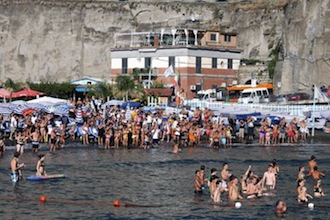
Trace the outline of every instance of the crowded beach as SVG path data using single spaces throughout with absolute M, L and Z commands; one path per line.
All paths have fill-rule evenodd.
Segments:
M 180 148 L 191 147 L 208 147 L 215 150 L 220 148 L 225 149 L 235 145 L 242 145 L 254 143 L 260 146 L 287 144 L 297 144 L 306 142 L 309 132 L 305 121 L 292 120 L 288 122 L 282 117 L 278 124 L 273 124 L 266 118 L 259 126 L 255 126 L 255 117 L 249 116 L 245 119 L 226 118 L 215 114 L 208 108 L 201 109 L 197 107 L 194 111 L 189 111 L 184 108 L 175 108 L 170 114 L 164 109 L 154 109 L 139 107 L 132 107 L 128 104 L 124 109 L 119 105 L 106 105 L 103 100 L 92 97 L 91 99 L 68 100 L 66 110 L 60 114 L 59 111 L 45 111 L 45 109 L 32 109 L 13 112 L 6 116 L 0 115 L 2 127 L 2 137 L 0 141 L 1 154 L 5 153 L 6 143 L 13 144 L 15 151 L 12 161 L 12 178 L 15 182 L 19 180 L 20 170 L 26 165 L 18 163 L 20 157 L 28 147 L 33 153 L 38 154 L 40 145 L 46 146 L 47 151 L 53 152 L 62 149 L 70 142 L 80 143 L 84 146 L 95 146 L 106 149 L 135 148 L 140 148 L 145 150 L 163 145 L 170 147 L 173 153 L 180 153 Z M 246 172 L 239 177 L 234 175 L 229 170 L 229 164 L 224 163 L 219 175 L 216 168 L 211 168 L 209 177 L 205 177 L 205 165 L 195 171 L 194 188 L 196 195 L 209 194 L 211 199 L 215 203 L 245 199 L 253 199 L 265 196 L 272 196 L 276 188 L 277 176 L 281 170 L 275 159 L 269 163 L 264 175 L 259 176 L 254 173 L 251 165 L 247 168 Z M 316 159 L 313 155 L 308 163 L 308 174 L 305 174 L 304 166 L 300 167 L 297 177 L 297 202 L 307 204 L 310 198 L 324 196 L 321 186 L 321 177 L 326 175 L 318 170 Z M 310 175 L 315 182 L 313 197 L 308 193 L 305 184 L 305 179 Z M 43 165 L 45 154 L 40 154 L 37 166 L 37 175 L 46 175 Z M 276 205 L 276 214 L 283 214 L 286 210 L 285 201 L 279 200 Z M 6 121 L 10 125 L 5 127 Z
M 171 112 L 163 108 L 130 107 L 129 104 L 123 108 L 119 105 L 107 105 L 103 100 L 93 98 L 75 101 L 69 100 L 65 105 L 65 110 L 59 111 L 51 111 L 45 108 L 24 108 L 24 103 L 16 107 L 15 111 L 7 115 L 0 115 L 2 138 L 8 144 L 27 146 L 32 146 L 33 151 L 37 151 L 39 143 L 48 145 L 51 152 L 64 147 L 67 142 L 80 142 L 84 145 L 94 144 L 107 149 L 111 148 L 136 147 L 145 149 L 164 143 L 177 144 L 181 147 L 190 146 L 207 146 L 215 148 L 223 148 L 235 144 L 246 144 L 257 143 L 261 145 L 282 144 L 291 144 L 304 143 L 308 137 L 309 131 L 305 120 L 300 121 L 296 117 L 288 122 L 284 116 L 276 123 L 267 118 L 256 126 L 256 118 L 252 116 L 240 119 L 224 117 L 216 114 L 208 108 L 201 109 L 197 107 L 192 111 L 181 108 L 173 108 Z

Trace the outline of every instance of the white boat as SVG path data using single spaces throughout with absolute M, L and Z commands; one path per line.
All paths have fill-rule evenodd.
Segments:
M 325 127 L 327 120 L 323 118 L 315 118 L 314 127 L 316 129 L 323 129 Z M 308 118 L 307 121 L 307 126 L 310 130 L 313 126 L 313 123 L 312 118 Z

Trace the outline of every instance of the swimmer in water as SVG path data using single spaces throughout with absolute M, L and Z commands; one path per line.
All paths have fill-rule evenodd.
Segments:
M 311 177 L 315 180 L 319 180 L 320 178 L 325 176 L 325 174 L 319 171 L 318 172 L 318 168 L 319 167 L 315 166 L 313 172 L 308 174 L 307 176 L 313 176 Z
M 238 182 L 239 182 L 238 178 L 233 176 L 233 177 L 230 178 L 232 179 L 229 189 L 229 199 L 234 201 L 239 199 L 243 199 L 244 198 L 240 195 L 238 186 Z
M 272 190 L 275 189 L 276 183 L 276 179 L 275 174 L 273 170 L 273 165 L 271 164 L 269 164 L 268 169 L 264 174 L 262 180 L 262 188 L 264 188 L 268 190 Z
M 229 179 L 232 175 L 229 171 L 228 169 L 229 167 L 228 163 L 224 163 L 223 166 L 221 173 L 222 184 L 222 188 L 225 190 L 227 190 L 228 186 L 227 188 L 227 183 Z
M 175 154 L 179 152 L 179 145 L 180 144 L 176 143 L 173 148 L 173 153 L 175 153 Z
M 308 198 L 314 198 L 309 194 L 307 192 L 307 187 L 306 189 L 305 184 L 306 180 L 302 179 L 301 178 L 298 182 L 297 189 L 297 198 L 298 202 L 304 203 L 308 202 Z
M 279 216 L 285 213 L 287 209 L 286 203 L 282 200 L 278 200 L 276 203 L 275 213 L 278 217 Z
M 39 176 L 45 176 L 46 174 L 46 170 L 45 172 L 44 165 L 45 156 L 46 155 L 42 154 L 40 156 L 39 154 L 39 159 L 36 166 L 36 175 Z
M 299 170 L 298 174 L 296 182 L 297 180 L 297 182 L 301 179 L 305 179 L 305 173 L 304 175 L 305 168 L 306 167 L 302 166 L 300 168 L 299 166 Z
M 247 189 L 246 191 L 247 197 L 248 199 L 257 198 L 261 196 L 262 194 L 262 188 L 256 183 L 258 183 L 258 179 L 257 178 L 252 176 L 253 177 L 250 177 L 247 185 Z
M 221 181 L 217 180 L 215 189 L 213 195 L 213 202 L 218 203 L 222 202 L 221 201 L 221 196 L 222 192 L 226 191 L 222 188 L 222 184 Z
M 17 162 L 19 162 L 19 158 L 20 154 L 19 152 L 15 152 L 14 155 L 13 159 L 11 161 L 11 181 L 15 183 L 16 182 L 18 182 L 21 178 L 22 180 L 22 175 L 21 168 L 25 167 L 25 165 L 24 163 L 20 164 Z
M 314 171 L 314 167 L 318 166 L 317 165 L 316 158 L 313 154 L 308 162 L 309 173 L 312 173 Z
M 316 181 L 316 185 L 314 187 L 314 197 L 320 198 L 321 197 L 325 196 L 325 195 L 321 187 L 321 181 L 320 179 Z
M 280 168 L 278 164 L 276 159 L 273 159 L 272 163 L 273 167 L 273 171 L 275 175 L 276 177 L 280 171 Z
M 195 194 L 200 194 L 204 191 L 202 191 L 202 186 L 200 178 L 200 172 L 201 171 L 197 170 L 195 172 L 194 182 Z

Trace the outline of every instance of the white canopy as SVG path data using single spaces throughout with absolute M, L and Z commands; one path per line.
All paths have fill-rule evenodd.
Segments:
M 56 98 L 45 96 L 43 96 L 43 97 L 35 99 L 28 101 L 26 102 L 31 103 L 47 104 L 48 102 L 50 105 L 50 103 L 54 105 L 62 103 L 68 103 L 68 100 Z

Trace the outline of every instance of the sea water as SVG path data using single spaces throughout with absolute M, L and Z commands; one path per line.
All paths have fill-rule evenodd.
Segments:
M 172 145 L 164 145 L 149 150 L 135 149 L 114 149 L 106 150 L 93 146 L 85 147 L 69 146 L 54 153 L 47 153 L 48 148 L 42 149 L 42 153 L 46 153 L 45 168 L 48 174 L 64 173 L 68 178 L 42 181 L 33 181 L 23 180 L 15 184 L 10 181 L 10 162 L 13 152 L 7 150 L 0 160 L 0 219 L 202 219 L 277 219 L 274 213 L 275 203 L 279 199 L 286 201 L 288 209 L 283 218 L 290 219 L 327 219 L 330 206 L 330 180 L 327 176 L 321 181 L 326 197 L 311 200 L 315 205 L 313 211 L 306 206 L 300 206 L 296 200 L 296 180 L 299 166 L 305 166 L 307 171 L 307 162 L 311 155 L 316 156 L 320 171 L 327 171 L 330 167 L 330 146 L 306 144 L 291 146 L 270 146 L 266 147 L 241 145 L 218 150 L 206 147 L 197 147 L 183 148 L 180 153 L 176 154 L 171 153 Z M 280 167 L 275 194 L 272 196 L 249 200 L 245 199 L 241 200 L 242 207 L 237 209 L 227 200 L 227 196 L 223 196 L 223 202 L 219 205 L 212 202 L 207 191 L 202 195 L 195 195 L 193 184 L 195 171 L 202 165 L 206 166 L 206 176 L 210 174 L 210 169 L 214 167 L 220 172 L 223 162 L 228 163 L 230 171 L 236 176 L 240 177 L 250 164 L 255 174 L 262 176 L 268 165 L 275 158 Z M 35 174 L 35 167 L 38 159 L 37 154 L 26 151 L 19 160 L 27 164 L 23 171 L 25 177 Z M 306 184 L 308 192 L 312 193 L 314 181 L 309 177 Z M 119 200 L 123 204 L 119 207 L 113 206 L 114 200 Z M 47 202 L 40 202 L 39 198 L 43 195 L 47 197 Z M 131 203 L 140 206 L 134 207 L 125 207 L 125 203 Z

